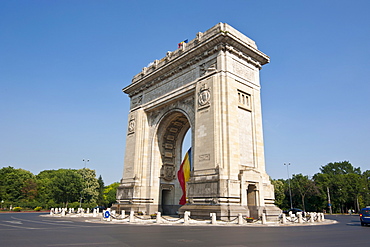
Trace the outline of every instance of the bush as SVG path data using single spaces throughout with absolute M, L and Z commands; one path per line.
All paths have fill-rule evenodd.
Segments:
M 41 211 L 42 207 L 41 207 L 37 206 L 39 207 L 34 208 L 34 211 Z
M 20 207 L 14 207 L 13 210 L 15 212 L 19 212 L 23 209 Z

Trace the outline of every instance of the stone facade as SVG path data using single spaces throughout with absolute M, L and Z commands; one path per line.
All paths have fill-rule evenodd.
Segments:
M 217 213 L 217 218 L 231 218 L 240 213 L 246 216 L 258 217 L 264 212 L 271 217 L 280 213 L 279 209 L 274 206 L 274 190 L 265 171 L 261 108 L 259 71 L 263 65 L 269 62 L 269 57 L 258 50 L 255 42 L 225 23 L 220 23 L 203 33 L 198 33 L 195 38 L 173 52 L 169 52 L 160 60 L 156 60 L 134 77 L 131 84 L 122 90 L 131 97 L 126 142 L 123 177 L 117 192 L 117 203 L 115 207 L 126 210 L 144 211 L 148 213 L 159 211 L 163 214 L 181 214 L 185 211 L 191 211 L 191 217 L 209 217 L 210 212 Z M 192 138 L 192 167 L 191 178 L 187 185 L 187 204 L 181 207 L 178 203 L 182 193 L 177 177 L 177 172 L 181 163 L 182 143 L 185 135 L 190 127 Z

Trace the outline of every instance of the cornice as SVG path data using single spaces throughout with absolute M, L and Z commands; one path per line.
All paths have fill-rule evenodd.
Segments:
M 269 57 L 257 49 L 257 47 L 253 41 L 241 33 L 225 23 L 220 23 L 203 33 L 198 33 L 196 38 L 185 44 L 180 48 L 173 52 L 168 52 L 166 56 L 160 60 L 155 60 L 150 66 L 142 68 L 142 72 L 134 76 L 131 84 L 121 90 L 126 93 L 131 97 L 152 86 L 159 82 L 164 80 L 203 60 L 212 55 L 221 51 L 228 52 L 237 56 L 241 59 L 260 69 L 265 64 L 269 62 Z

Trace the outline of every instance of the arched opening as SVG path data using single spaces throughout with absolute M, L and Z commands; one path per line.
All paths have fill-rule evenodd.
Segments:
M 187 151 L 192 147 L 192 142 L 191 127 L 186 133 L 184 139 L 183 138 L 182 149 L 182 158 L 183 160 L 185 156 Z
M 192 134 L 189 121 L 183 112 L 177 111 L 173 111 L 163 118 L 157 133 L 157 137 L 161 160 L 160 164 L 159 202 L 160 204 L 158 210 L 162 212 L 165 215 L 176 215 L 178 210 L 182 206 L 178 203 L 183 194 L 182 189 L 178 180 L 177 174 L 184 156 L 192 144 L 191 138 Z

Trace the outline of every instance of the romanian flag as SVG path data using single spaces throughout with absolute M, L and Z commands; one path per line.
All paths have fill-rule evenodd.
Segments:
M 182 197 L 180 199 L 179 204 L 181 205 L 185 205 L 186 203 L 186 184 L 189 180 L 190 179 L 191 161 L 191 147 L 186 154 L 183 161 L 177 174 L 180 185 L 182 189 L 183 193 Z
M 178 44 L 178 48 L 181 48 L 182 47 L 184 43 L 188 43 L 188 39 L 187 39 L 179 43 Z

